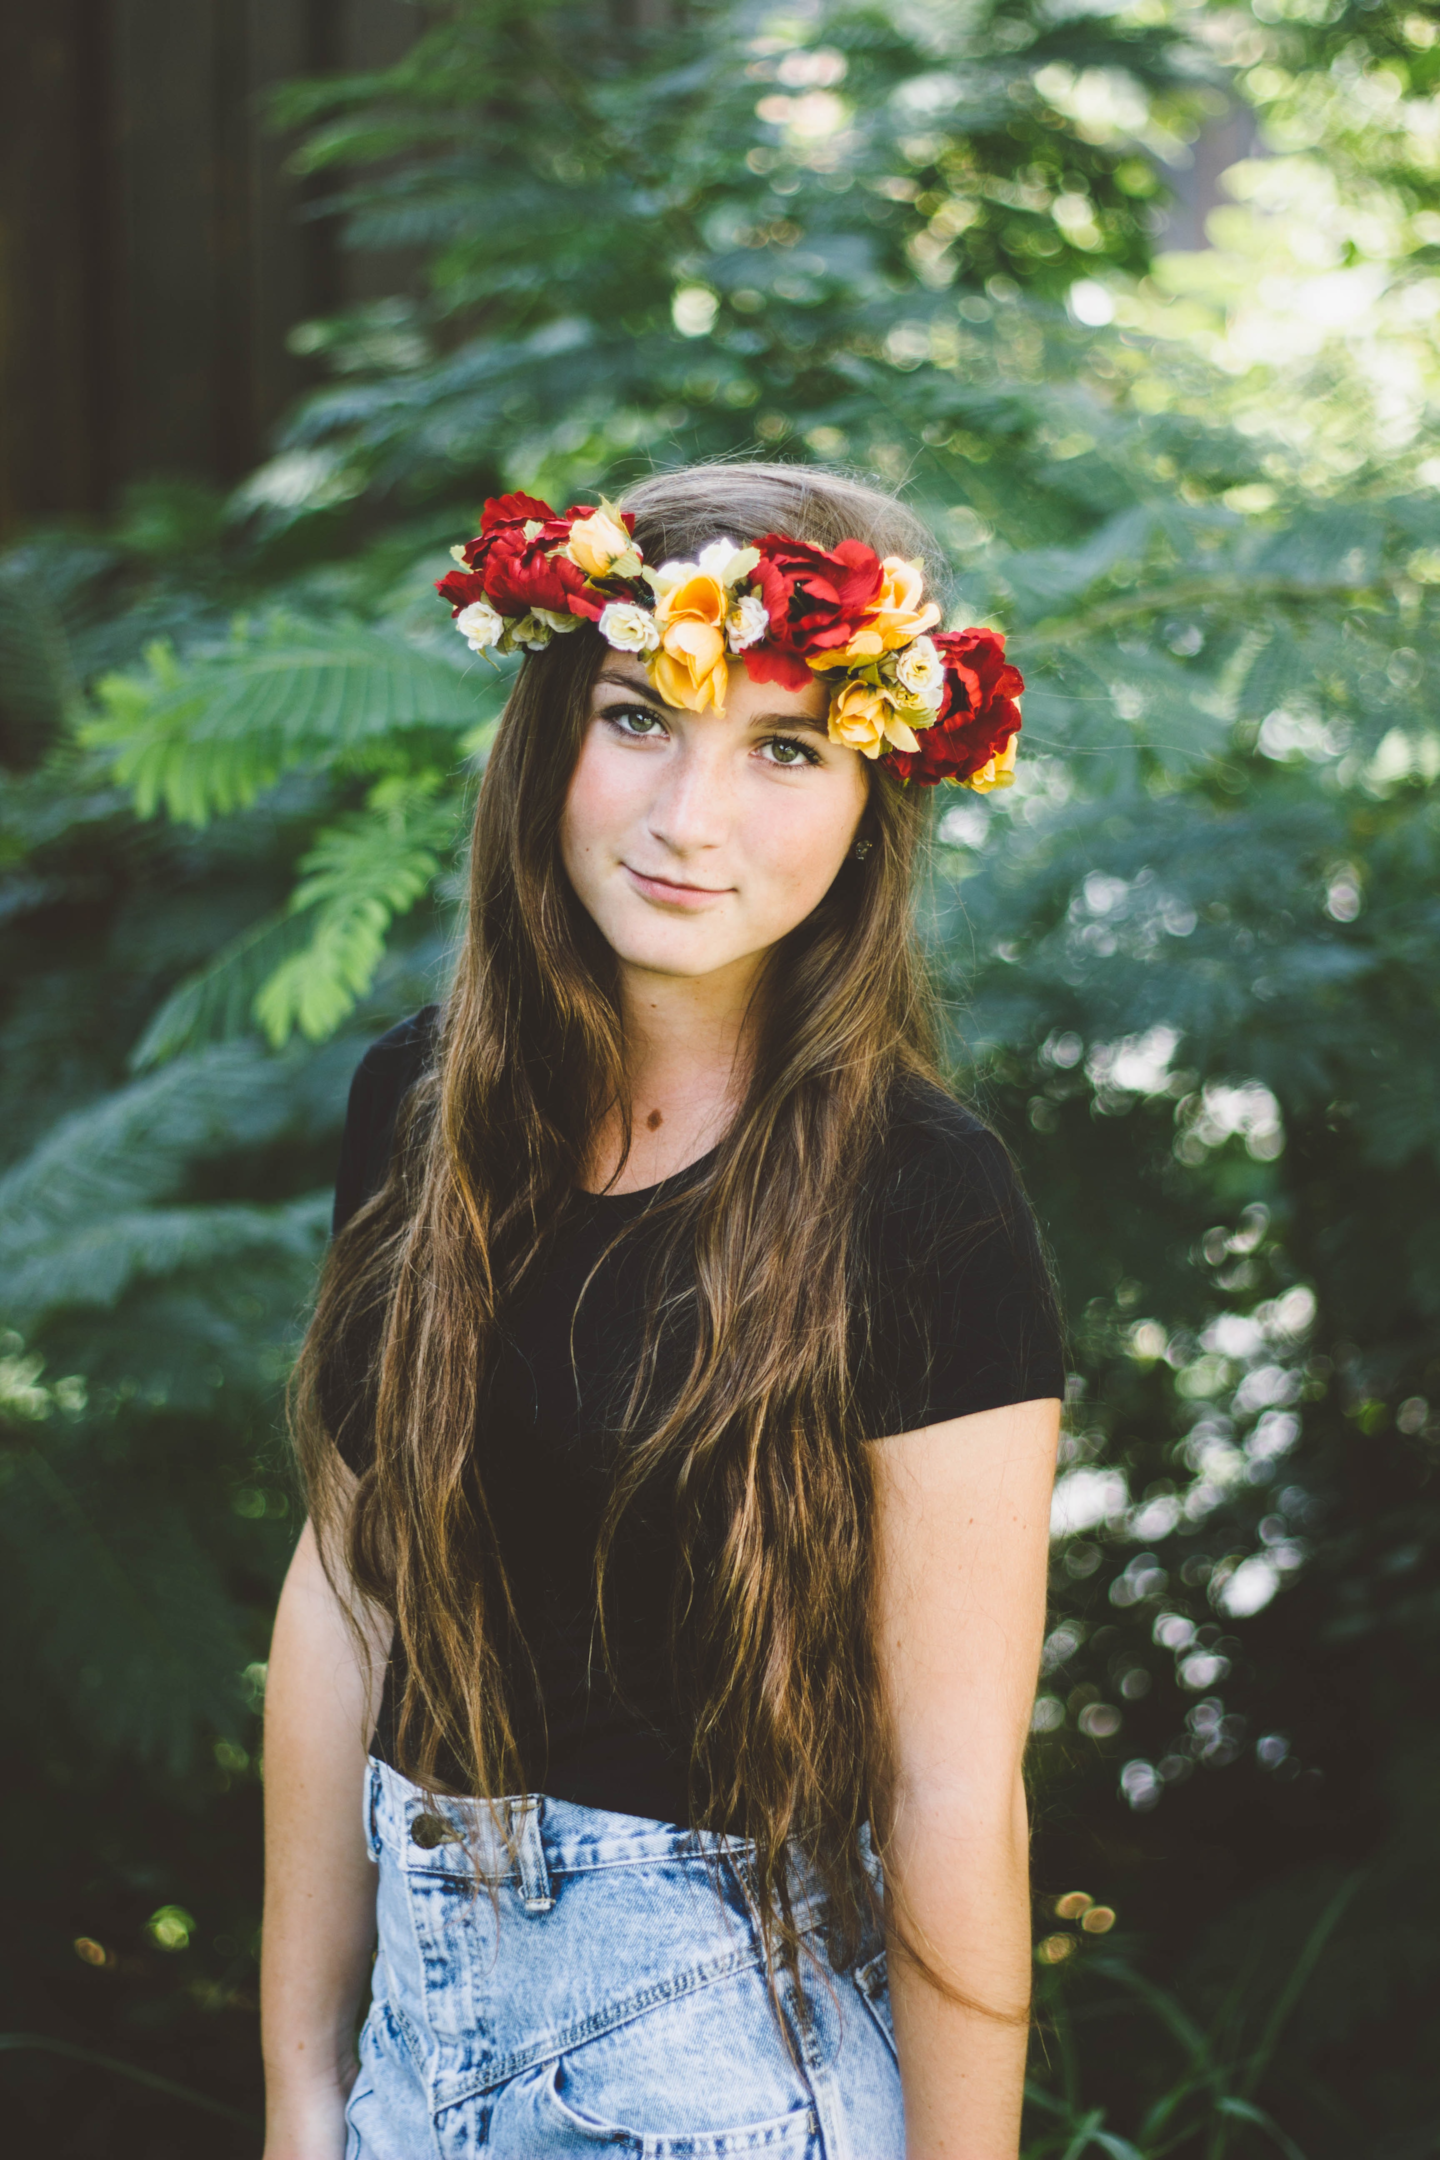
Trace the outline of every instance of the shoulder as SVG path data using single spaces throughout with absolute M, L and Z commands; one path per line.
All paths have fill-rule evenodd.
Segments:
M 410 1090 L 432 1062 L 438 1037 L 440 1007 L 432 1005 L 398 1024 L 371 1044 L 360 1059 L 351 1082 L 337 1175 L 334 1226 L 337 1230 L 383 1185 L 400 1109 Z
M 1063 1348 L 1053 1280 L 1038 1227 L 1006 1147 L 981 1118 L 932 1082 L 908 1077 L 893 1090 L 865 1249 L 870 1275 L 868 1347 L 874 1396 L 867 1408 L 873 1433 L 909 1432 L 956 1417 L 1064 1392 Z
M 1003 1142 L 976 1113 L 931 1081 L 907 1077 L 894 1088 L 878 1176 L 871 1185 L 869 1253 L 891 1284 L 914 1290 L 925 1304 L 943 1283 L 973 1299 L 982 1277 L 994 1291 L 1022 1285 L 1043 1303 L 1053 1303 L 1054 1285 L 1044 1241 L 1016 1166 Z
M 891 1096 L 889 1126 L 881 1154 L 878 1196 L 882 1214 L 919 1212 L 940 1217 L 965 1216 L 976 1223 L 1028 1212 L 1017 1171 L 1002 1141 L 977 1114 L 932 1081 L 909 1075 L 897 1082 Z
M 439 1005 L 431 1005 L 402 1021 L 377 1039 L 366 1049 L 357 1068 L 357 1077 L 362 1073 L 378 1090 L 393 1089 L 398 1101 L 429 1064 L 436 1044 L 440 1012 Z

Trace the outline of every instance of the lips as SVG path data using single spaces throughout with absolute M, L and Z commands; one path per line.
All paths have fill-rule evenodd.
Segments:
M 641 871 L 626 863 L 623 866 L 641 892 L 650 898 L 683 906 L 703 905 L 707 901 L 725 896 L 733 888 L 712 888 L 687 884 Z

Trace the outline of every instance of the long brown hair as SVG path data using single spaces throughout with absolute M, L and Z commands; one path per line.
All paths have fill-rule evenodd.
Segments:
M 860 1831 L 883 1807 L 885 1748 L 868 1624 L 873 1510 L 858 1383 L 866 1349 L 860 1219 L 897 1079 L 934 1072 L 933 1016 L 915 938 L 912 890 L 925 801 L 872 765 L 862 861 L 849 858 L 818 908 L 769 955 L 748 1092 L 707 1169 L 670 1203 L 658 1310 L 685 1310 L 689 1369 L 664 1395 L 652 1341 L 642 1357 L 595 1569 L 603 1624 L 606 1561 L 619 1523 L 643 1486 L 673 1492 L 679 1551 L 674 1607 L 674 1670 L 693 1718 L 692 1819 L 754 1841 L 753 1875 L 768 1944 L 792 1963 L 797 1947 L 784 1852 L 793 1839 L 827 1891 L 837 1956 L 852 1956 L 871 1894 L 860 1861 Z M 466 928 L 431 1070 L 412 1091 L 384 1186 L 334 1240 L 293 1390 L 297 1444 L 322 1551 L 394 1619 L 408 1672 L 396 1722 L 399 1767 L 432 1790 L 444 1754 L 466 1766 L 470 1792 L 490 1800 L 524 1789 L 511 1676 L 524 1650 L 476 1468 L 474 1441 L 507 1307 L 540 1266 L 601 1119 L 619 1106 L 629 1144 L 625 1050 L 614 955 L 574 896 L 559 860 L 558 831 L 603 645 L 578 633 L 525 660 L 478 794 Z M 712 538 L 782 531 L 830 548 L 846 537 L 934 565 L 936 550 L 908 511 L 877 491 L 815 468 L 726 463 L 652 476 L 627 496 L 647 561 L 692 556 Z M 339 1455 L 359 1438 L 368 1463 L 356 1486 Z

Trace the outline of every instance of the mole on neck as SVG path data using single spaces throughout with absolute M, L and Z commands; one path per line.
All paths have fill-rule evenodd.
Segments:
M 647 1129 L 653 1131 L 659 1128 L 663 1121 L 661 1112 L 658 1108 L 651 1111 L 646 1120 Z

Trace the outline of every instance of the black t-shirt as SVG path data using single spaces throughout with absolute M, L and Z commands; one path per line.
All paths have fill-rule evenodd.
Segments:
M 669 1646 L 676 1531 L 665 1507 L 640 1504 L 623 1516 L 610 1562 L 612 1644 L 621 1691 L 607 1679 L 594 1624 L 594 1554 L 614 1461 L 609 1447 L 643 1343 L 646 1285 L 657 1242 L 646 1221 L 656 1204 L 704 1176 L 708 1156 L 658 1186 L 617 1196 L 574 1193 L 547 1264 L 507 1316 L 506 1341 L 476 1432 L 477 1466 L 524 1638 L 535 1666 L 544 1717 L 525 1718 L 535 1688 L 526 1673 L 515 1684 L 528 1789 L 585 1805 L 684 1824 L 690 1733 L 674 1698 Z M 1034 1224 L 1002 1146 L 977 1119 L 936 1088 L 910 1081 L 897 1088 L 885 1154 L 868 1218 L 873 1348 L 861 1388 L 876 1439 L 1019 1401 L 1060 1396 L 1064 1379 L 1058 1317 Z M 384 1035 L 365 1055 L 352 1082 L 337 1181 L 335 1231 L 384 1183 L 399 1107 L 433 1054 L 436 1013 L 433 1007 Z M 403 1677 L 392 1660 L 373 1752 L 393 1761 L 393 1715 Z M 457 1765 L 441 1765 L 446 1782 L 460 1783 Z

